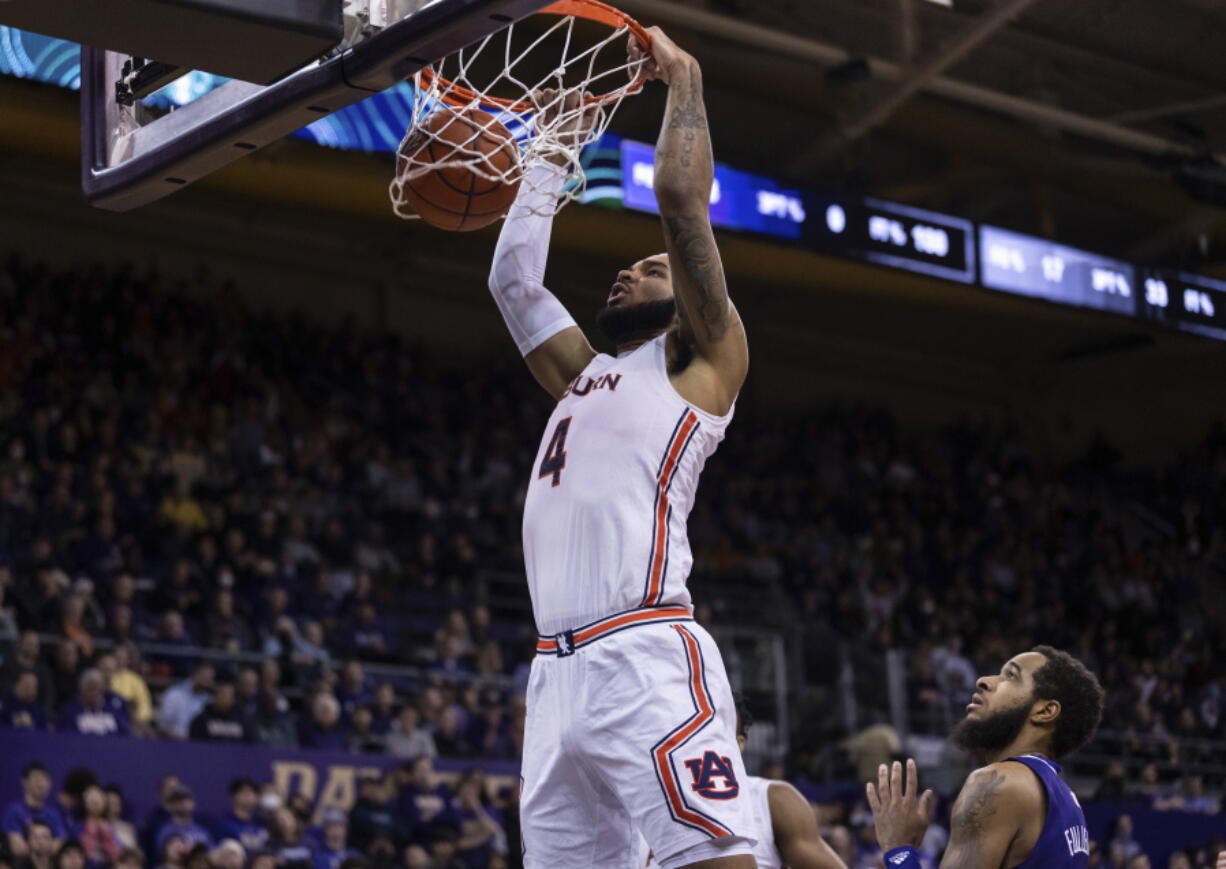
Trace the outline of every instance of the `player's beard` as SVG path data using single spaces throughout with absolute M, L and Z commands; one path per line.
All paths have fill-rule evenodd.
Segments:
M 991 755 L 1002 750 L 1011 744 L 1020 733 L 1030 714 L 1032 701 L 1028 700 L 1015 707 L 1002 710 L 987 717 L 976 720 L 968 716 L 958 723 L 951 732 L 950 739 L 955 744 L 975 754 L 984 755 Z
M 645 340 L 668 329 L 672 324 L 676 315 L 675 299 L 668 299 L 618 306 L 604 306 L 596 313 L 596 324 L 599 330 L 617 347 L 634 341 Z

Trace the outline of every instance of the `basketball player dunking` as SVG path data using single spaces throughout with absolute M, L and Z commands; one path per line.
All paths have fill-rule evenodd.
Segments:
M 984 758 L 988 764 L 970 774 L 951 811 L 950 843 L 940 864 L 943 869 L 1081 869 L 1089 864 L 1089 840 L 1084 815 L 1075 795 L 1061 777 L 1057 759 L 1074 751 L 1092 736 L 1102 715 L 1103 691 L 1096 677 L 1072 656 L 1044 645 L 1009 660 L 998 675 L 979 678 L 967 715 L 950 734 L 954 742 Z M 919 796 L 915 761 L 908 761 L 905 774 L 900 763 L 880 767 L 878 783 L 867 783 L 868 800 L 874 815 L 879 843 L 891 868 L 917 869 L 920 865 L 916 850 L 931 819 L 933 796 L 930 790 Z
M 522 830 L 526 866 L 532 869 L 631 869 L 637 856 L 640 832 L 665 868 L 754 869 L 732 697 L 717 646 L 693 619 L 686 581 L 692 560 L 685 527 L 703 465 L 721 441 L 748 368 L 747 344 L 741 321 L 730 300 L 707 212 L 714 170 L 699 66 L 656 27 L 651 29 L 652 47 L 643 71 L 670 88 L 657 150 L 655 186 L 668 253 L 650 256 L 619 272 L 596 323 L 616 347 L 616 355 L 597 354 L 575 322 L 542 283 L 550 233 L 549 194 L 562 183 L 551 165 L 533 169 L 502 229 L 491 270 L 490 289 L 533 376 L 557 401 L 532 470 L 524 507 L 523 550 L 539 640 L 530 680 L 523 761 Z

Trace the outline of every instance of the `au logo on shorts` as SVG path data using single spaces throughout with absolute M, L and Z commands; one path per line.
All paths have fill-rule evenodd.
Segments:
M 739 795 L 739 786 L 733 766 L 728 757 L 719 755 L 712 751 L 706 751 L 702 757 L 684 761 L 685 765 L 693 777 L 692 789 L 700 795 L 709 799 L 732 799 Z

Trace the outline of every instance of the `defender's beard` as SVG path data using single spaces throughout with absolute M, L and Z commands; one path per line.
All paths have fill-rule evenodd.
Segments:
M 615 307 L 606 305 L 596 313 L 596 326 L 614 345 L 619 346 L 637 340 L 644 340 L 667 329 L 671 326 L 676 315 L 676 305 L 674 299 L 665 299 Z
M 979 720 L 966 717 L 953 728 L 950 738 L 955 744 L 975 754 L 988 755 L 998 752 L 1012 743 L 1021 731 L 1030 713 L 1032 701 L 1027 701 L 1014 708 L 1006 709 Z

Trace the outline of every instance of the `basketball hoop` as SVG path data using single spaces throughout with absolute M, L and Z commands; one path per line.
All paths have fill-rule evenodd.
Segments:
M 622 100 L 641 91 L 646 81 L 641 71 L 648 58 L 627 61 L 623 43 L 628 36 L 645 49 L 650 48 L 650 36 L 634 19 L 600 0 L 558 0 L 533 17 L 509 26 L 419 71 L 414 78 L 415 96 L 412 117 L 397 152 L 397 172 L 388 189 L 396 215 L 406 219 L 417 218 L 402 195 L 405 183 L 435 170 L 462 168 L 491 183 L 535 185 L 532 169 L 547 160 L 560 165 L 565 179 L 559 192 L 550 186 L 546 214 L 551 215 L 582 195 L 586 185 L 580 161 L 580 150 L 603 135 Z M 467 142 L 446 141 L 437 148 L 422 146 L 439 140 L 427 120 L 440 111 L 472 118 L 474 110 L 488 114 L 489 124 L 475 126 Z M 505 170 L 493 165 L 479 143 L 486 129 L 501 123 L 515 139 L 518 160 Z M 539 24 L 541 16 L 556 16 L 558 20 L 536 35 L 528 23 Z M 554 92 L 548 102 L 539 105 L 534 95 L 546 90 Z M 586 115 L 591 128 L 578 134 L 575 127 Z M 562 59 L 556 60 L 558 42 Z M 592 36 L 592 24 L 600 33 Z

